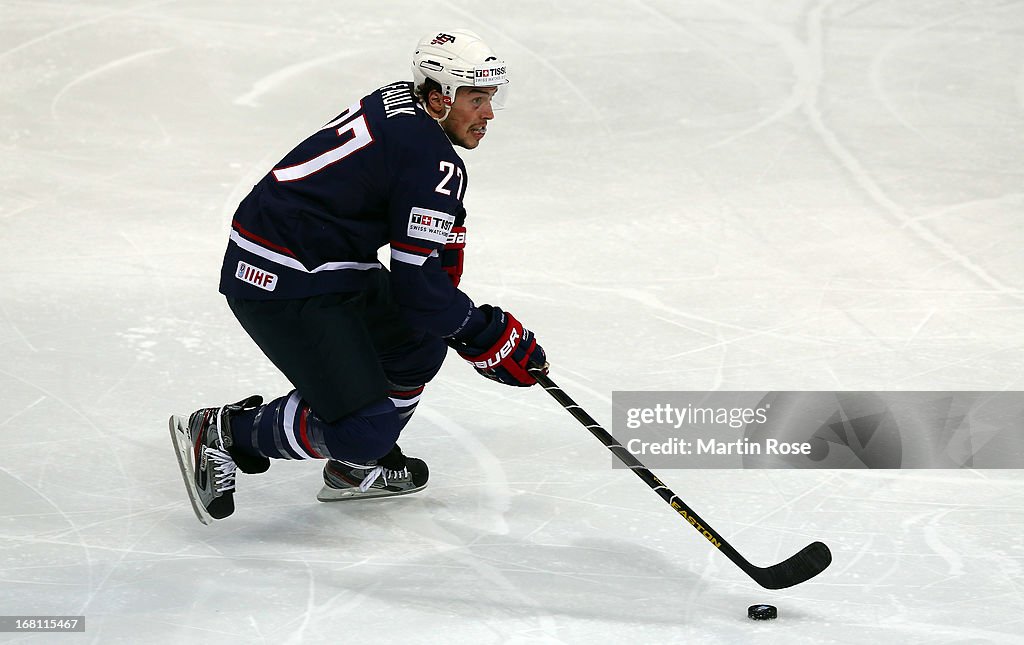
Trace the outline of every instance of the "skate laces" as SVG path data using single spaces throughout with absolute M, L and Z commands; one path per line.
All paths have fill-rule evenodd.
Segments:
M 381 466 L 377 466 L 371 470 L 362 481 L 359 486 L 360 492 L 366 492 L 375 483 L 378 478 L 383 478 L 384 486 L 387 486 L 387 475 L 384 468 Z
M 230 454 L 217 448 L 207 447 L 206 452 L 208 458 L 214 462 L 214 473 L 213 484 L 214 490 L 218 493 L 222 493 L 234 490 L 236 476 L 237 466 Z
M 233 458 L 227 451 L 223 428 L 229 406 L 223 406 L 215 411 L 212 419 L 208 417 L 208 421 L 213 428 L 208 427 L 207 432 L 211 429 L 215 432 L 214 445 L 206 445 L 206 457 L 214 463 L 212 487 L 216 493 L 221 494 L 235 490 L 237 466 Z
M 389 479 L 398 479 L 410 476 L 407 466 L 399 470 L 388 469 L 380 465 L 371 468 L 358 487 L 361 492 L 367 492 L 379 478 L 383 480 L 383 486 L 389 485 Z M 363 469 L 370 467 L 364 464 L 356 464 L 342 461 L 341 463 L 357 469 Z

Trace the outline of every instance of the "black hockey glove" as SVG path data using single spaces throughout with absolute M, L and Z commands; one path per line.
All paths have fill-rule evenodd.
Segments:
M 546 355 L 533 334 L 510 314 L 490 305 L 482 305 L 480 309 L 488 319 L 487 325 L 471 339 L 449 341 L 450 345 L 483 376 L 507 385 L 524 387 L 534 385 L 537 381 L 527 370 L 530 364 L 546 365 Z

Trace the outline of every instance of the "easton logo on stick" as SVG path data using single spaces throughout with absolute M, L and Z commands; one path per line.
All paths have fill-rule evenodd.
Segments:
M 676 502 L 671 502 L 670 505 L 685 519 L 695 528 L 703 534 L 705 538 L 717 548 L 721 548 L 722 545 L 720 541 L 716 539 L 714 535 L 708 531 L 691 515 Z

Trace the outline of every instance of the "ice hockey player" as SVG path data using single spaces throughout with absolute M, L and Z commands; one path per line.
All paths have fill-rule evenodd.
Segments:
M 396 441 L 415 410 L 425 385 L 437 374 L 450 346 L 482 375 L 513 387 L 536 383 L 526 367 L 546 364 L 546 356 L 533 334 L 509 313 L 493 305 L 476 306 L 458 287 L 462 271 L 466 213 L 462 203 L 468 184 L 467 171 L 454 146 L 472 150 L 479 145 L 509 89 L 505 63 L 472 31 L 454 30 L 429 35 L 418 43 L 413 59 L 413 82 L 393 82 L 363 97 L 294 148 L 243 198 L 233 218 L 219 286 L 240 325 L 296 389 L 265 404 L 257 395 L 229 405 L 197 410 L 187 419 L 173 415 L 170 425 L 185 483 L 200 521 L 223 519 L 234 511 L 235 472 L 263 473 L 274 459 L 326 459 L 320 501 L 401 495 L 423 489 L 429 471 L 422 460 L 405 456 Z M 377 251 L 390 245 L 390 271 L 377 260 Z

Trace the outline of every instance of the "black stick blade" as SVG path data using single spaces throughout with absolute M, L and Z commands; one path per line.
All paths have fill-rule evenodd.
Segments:
M 783 589 L 799 584 L 817 575 L 826 569 L 832 561 L 832 554 L 826 545 L 819 541 L 809 545 L 783 562 L 764 568 L 752 566 L 747 572 L 750 577 L 763 587 L 769 589 Z

